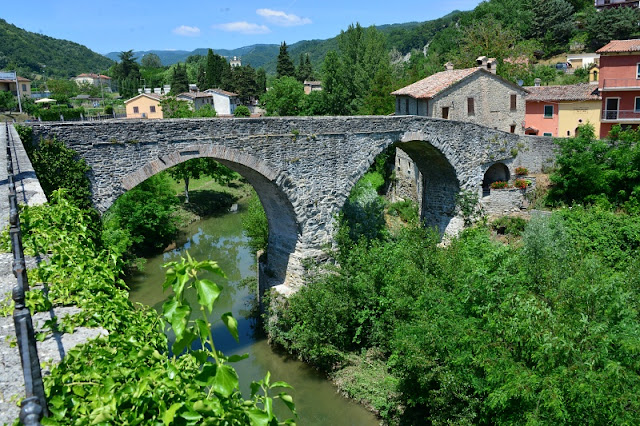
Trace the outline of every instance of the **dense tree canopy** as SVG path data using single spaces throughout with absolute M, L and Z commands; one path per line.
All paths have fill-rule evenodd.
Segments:
M 276 78 L 279 78 L 287 76 L 295 77 L 296 73 L 295 68 L 291 59 L 289 55 L 287 46 L 286 42 L 282 42 L 279 53 L 277 61 L 276 74 Z

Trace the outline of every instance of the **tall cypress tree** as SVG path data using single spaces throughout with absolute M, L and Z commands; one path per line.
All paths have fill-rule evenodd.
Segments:
M 183 67 L 179 63 L 175 66 L 171 81 L 171 93 L 176 95 L 185 92 L 189 92 L 189 86 L 186 65 Z
M 276 73 L 276 77 L 279 78 L 286 76 L 296 77 L 296 70 L 287 50 L 286 42 L 283 42 L 280 47 L 280 49 L 277 61 Z
M 313 72 L 309 57 L 308 53 L 307 55 L 301 53 L 300 55 L 298 67 L 296 71 L 296 77 L 300 82 L 304 83 L 305 80 L 313 80 Z M 306 60 L 304 59 L 306 55 Z

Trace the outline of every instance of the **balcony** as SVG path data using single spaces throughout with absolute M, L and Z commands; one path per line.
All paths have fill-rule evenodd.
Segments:
M 601 122 L 606 123 L 629 123 L 640 122 L 640 110 L 606 110 L 602 111 Z
M 626 79 L 604 79 L 602 85 L 601 91 L 631 91 L 636 90 L 640 91 L 640 79 L 630 78 Z

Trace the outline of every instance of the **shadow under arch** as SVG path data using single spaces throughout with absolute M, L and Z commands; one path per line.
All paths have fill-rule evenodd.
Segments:
M 402 140 L 393 145 L 406 153 L 414 163 L 419 173 L 411 176 L 416 187 L 416 194 L 418 198 L 420 218 L 426 227 L 435 227 L 442 237 L 448 229 L 452 220 L 456 215 L 456 200 L 461 188 L 456 171 L 445 155 L 435 146 L 426 140 Z M 404 172 L 401 170 L 396 170 L 396 174 Z
M 290 199 L 286 192 L 288 187 L 294 186 L 286 176 L 255 157 L 237 150 L 222 146 L 200 145 L 195 145 L 163 156 L 162 155 L 122 179 L 121 184 L 125 192 L 157 173 L 194 158 L 210 157 L 243 176 L 254 188 L 261 202 L 266 214 L 269 229 L 268 246 L 266 256 L 267 261 L 265 272 L 268 279 L 268 287 L 284 284 L 290 257 L 295 250 L 301 231 Z

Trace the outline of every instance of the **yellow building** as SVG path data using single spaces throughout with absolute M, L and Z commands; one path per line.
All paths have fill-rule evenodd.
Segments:
M 600 127 L 601 107 L 602 101 L 599 99 L 576 102 L 560 102 L 558 105 L 559 112 L 558 119 L 558 136 L 563 137 L 572 137 L 576 136 L 577 126 L 589 123 L 594 126 L 596 133 Z
M 163 114 L 160 102 L 162 98 L 160 95 L 149 93 L 143 93 L 135 97 L 124 101 L 126 109 L 126 118 L 140 118 L 163 119 Z

